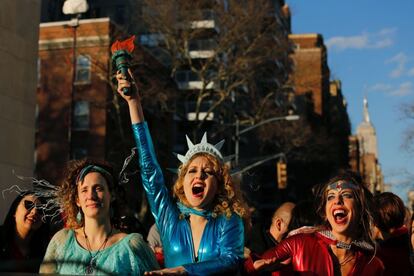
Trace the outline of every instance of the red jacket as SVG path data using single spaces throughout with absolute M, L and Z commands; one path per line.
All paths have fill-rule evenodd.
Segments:
M 265 252 L 261 257 L 264 259 L 276 257 L 279 260 L 284 260 L 290 257 L 291 259 L 291 269 L 296 272 L 302 272 L 299 274 L 314 275 L 318 275 L 335 276 L 334 264 L 329 249 L 329 244 L 335 244 L 335 241 L 328 238 L 316 232 L 311 234 L 300 234 L 292 236 L 284 240 L 277 246 Z M 371 255 L 362 250 L 358 250 L 356 253 L 356 257 L 355 264 L 348 276 L 358 275 L 382 275 L 384 271 L 384 265 L 378 258 Z M 248 272 L 253 272 L 254 270 L 252 260 L 245 262 L 245 267 Z

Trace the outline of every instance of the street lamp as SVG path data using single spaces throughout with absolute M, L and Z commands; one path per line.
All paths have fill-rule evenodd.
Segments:
M 68 131 L 69 155 L 69 159 L 72 159 L 72 136 L 73 120 L 74 98 L 75 91 L 76 71 L 77 62 L 76 51 L 77 33 L 77 29 L 79 26 L 79 20 L 81 13 L 85 13 L 89 8 L 87 0 L 66 0 L 63 5 L 62 12 L 67 15 L 74 15 L 70 22 L 67 26 L 72 28 L 73 34 L 72 57 L 72 70 L 71 93 L 71 98 L 69 114 Z
M 238 166 L 239 158 L 239 136 L 250 131 L 262 125 L 276 121 L 284 120 L 291 121 L 297 120 L 301 117 L 298 115 L 289 115 L 287 116 L 275 117 L 264 120 L 260 122 L 255 125 L 248 127 L 242 130 L 240 130 L 240 124 L 238 119 L 236 119 L 236 123 L 235 128 L 236 126 L 235 141 L 235 166 Z

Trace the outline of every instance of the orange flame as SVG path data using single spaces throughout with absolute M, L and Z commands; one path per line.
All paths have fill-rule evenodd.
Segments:
M 116 41 L 112 44 L 111 49 L 112 54 L 120 50 L 125 50 L 129 52 L 130 53 L 132 53 L 134 49 L 134 45 L 135 35 L 132 35 L 131 37 L 123 41 L 119 41 L 119 40 Z

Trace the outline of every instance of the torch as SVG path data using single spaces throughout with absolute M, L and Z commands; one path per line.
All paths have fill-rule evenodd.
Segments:
M 129 38 L 123 41 L 118 40 L 112 44 L 111 49 L 112 57 L 112 61 L 118 71 L 125 75 L 129 81 L 131 81 L 128 69 L 130 66 L 130 62 L 132 58 L 132 53 L 134 49 L 134 45 L 135 35 L 134 35 Z M 126 87 L 121 91 L 126 95 L 131 95 L 131 87 Z

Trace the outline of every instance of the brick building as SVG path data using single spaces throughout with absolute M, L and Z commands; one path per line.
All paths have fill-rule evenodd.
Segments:
M 330 72 L 327 61 L 327 51 L 320 34 L 290 34 L 289 37 L 293 44 L 294 50 L 292 57 L 294 64 L 294 71 L 292 75 L 292 80 L 294 84 L 296 95 L 310 95 L 312 100 L 314 113 L 320 116 L 324 116 L 328 105 L 327 101 L 329 97 L 330 76 Z
M 330 81 L 330 70 L 328 64 L 328 53 L 321 34 L 289 34 L 293 47 L 293 52 L 291 56 L 294 66 L 290 79 L 297 103 L 297 111 L 305 121 L 304 127 L 309 127 L 310 136 L 304 137 L 307 141 L 289 164 L 289 174 L 294 174 L 290 182 L 295 184 L 299 190 L 309 192 L 309 188 L 318 183 L 324 182 L 339 170 L 347 168 L 349 164 L 348 148 L 351 131 L 350 122 L 347 111 L 347 105 L 343 95 L 341 82 L 337 80 Z M 298 133 L 302 133 L 305 129 L 301 129 Z
M 40 24 L 39 47 L 39 60 L 40 80 L 37 93 L 37 102 L 38 108 L 36 134 L 36 174 L 51 181 L 56 181 L 61 173 L 61 169 L 70 158 L 79 158 L 87 155 L 98 158 L 105 158 L 105 152 L 107 125 L 107 103 L 110 96 L 111 90 L 108 84 L 110 59 L 109 50 L 110 43 L 113 39 L 113 29 L 108 18 L 96 19 L 80 20 L 78 27 L 70 27 L 71 21 L 63 21 Z M 76 47 L 76 75 L 73 81 L 73 41 L 75 31 L 77 38 Z
M 301 160 L 289 159 L 289 179 L 288 184 L 298 196 L 307 196 L 302 186 L 307 188 L 324 179 L 335 168 L 347 163 L 347 155 L 342 154 L 344 146 L 347 153 L 348 137 L 344 134 L 350 127 L 343 98 L 340 83 L 330 83 L 326 49 L 321 34 L 290 34 L 290 14 L 288 6 L 281 0 L 268 1 L 273 4 L 274 9 L 269 15 L 270 20 L 278 23 L 277 28 L 271 28 L 270 37 L 277 31 L 283 34 L 272 44 L 279 52 L 282 44 L 290 39 L 294 46 L 292 55 L 287 48 L 283 54 L 289 60 L 289 53 L 295 64 L 291 76 L 292 88 L 288 96 L 296 109 L 285 106 L 287 102 L 284 98 L 285 82 L 289 77 L 290 70 L 279 60 L 270 60 L 269 63 L 279 68 L 263 81 L 263 74 L 257 73 L 255 80 L 261 80 L 260 85 L 279 92 L 274 99 L 275 104 L 272 116 L 286 116 L 293 110 L 301 115 L 302 126 L 308 128 L 310 138 L 324 135 L 333 139 L 333 143 L 321 145 L 312 140 L 307 143 L 307 149 L 318 148 L 318 153 L 308 150 L 310 155 Z M 59 76 L 61 87 L 51 80 L 43 80 L 50 91 L 64 94 L 66 99 L 61 101 L 57 95 L 52 103 L 44 104 L 39 115 L 49 127 L 39 125 L 37 141 L 42 150 L 38 152 L 38 171 L 50 172 L 64 163 L 69 157 L 68 126 L 67 121 L 70 102 L 71 56 L 71 28 L 65 29 L 61 25 L 61 32 L 65 32 L 66 48 L 55 49 L 51 52 L 39 52 L 49 58 L 51 54 L 65 56 L 66 63 L 54 77 Z M 194 99 L 187 96 L 195 89 L 203 85 L 189 68 L 188 64 L 182 64 L 173 75 L 177 88 L 182 90 L 173 92 L 178 98 L 173 112 L 175 116 L 161 108 L 146 112 L 146 118 L 150 124 L 152 133 L 160 148 L 167 149 L 157 151 L 164 168 L 175 162 L 170 159 L 171 151 L 181 153 L 185 151 L 184 134 L 194 129 L 195 121 Z M 75 98 L 84 94 L 87 98 L 78 101 L 90 102 L 91 98 L 97 97 L 98 105 L 94 105 L 97 114 L 103 114 L 94 119 L 90 116 L 89 126 L 97 129 L 73 129 L 72 154 L 76 156 L 84 154 L 94 154 L 110 158 L 118 147 L 114 146 L 114 139 L 106 134 L 116 128 L 108 127 L 108 113 L 101 110 L 105 101 L 111 100 L 112 89 L 107 81 L 109 66 L 95 67 L 92 62 L 92 75 L 99 69 L 103 78 L 92 77 L 95 81 L 89 84 L 80 84 L 75 86 Z M 217 53 L 214 51 L 220 31 L 219 21 L 211 6 L 218 2 L 206 1 L 206 8 L 200 12 L 202 16 L 194 20 L 190 25 L 197 33 L 187 45 L 189 50 L 182 55 L 190 57 L 189 63 L 201 66 Z M 142 80 L 147 86 L 162 87 L 157 91 L 164 91 L 166 87 L 171 87 L 169 74 L 159 74 L 171 65 L 171 61 L 160 43 L 160 33 L 153 34 L 140 29 L 142 22 L 136 22 L 135 26 L 140 37 L 139 41 L 145 50 L 141 55 L 146 58 L 145 62 L 137 62 L 139 70 L 152 72 L 151 76 Z M 275 163 L 273 159 L 251 174 L 251 179 L 243 178 L 247 188 L 257 183 L 261 191 L 246 190 L 249 195 L 255 194 L 258 203 L 274 207 L 281 199 L 276 184 Z M 240 166 L 253 163 L 263 155 L 285 152 L 281 141 L 272 140 L 270 147 L 262 147 L 262 143 L 258 143 L 259 132 L 254 131 L 240 138 Z M 234 138 L 235 128 L 229 126 L 234 124 L 234 117 L 227 114 L 214 113 L 203 129 L 211 127 L 210 135 L 221 127 L 221 131 L 212 139 L 226 137 L 225 154 L 235 153 Z M 89 1 L 91 9 L 83 17 L 92 17 L 107 14 L 118 23 L 126 23 L 125 19 L 116 20 L 117 11 L 124 9 L 134 10 L 126 1 L 94 1 Z M 289 132 L 295 136 L 302 131 L 293 121 L 266 125 L 266 131 L 280 132 L 284 135 L 283 140 L 292 140 Z M 54 9 L 49 8 L 47 16 L 41 16 L 44 21 L 60 20 L 64 17 L 59 10 L 61 6 L 56 1 Z M 233 113 L 242 115 L 251 111 L 250 106 L 240 105 L 242 98 L 234 98 L 229 100 L 226 111 L 231 111 L 235 102 L 239 102 L 238 109 Z M 341 157 L 322 161 L 312 158 L 327 149 L 335 151 L 331 154 Z M 45 114 L 45 106 L 53 109 L 52 115 L 65 125 L 55 125 L 45 121 L 55 118 Z M 150 55 L 158 60 L 161 65 L 158 70 L 153 70 L 150 59 Z M 87 103 L 78 103 L 79 116 L 84 116 Z M 98 56 L 99 63 L 109 63 L 108 53 Z M 201 108 L 199 115 L 202 119 L 211 104 L 206 101 L 206 105 Z M 45 101 L 51 97 L 39 87 L 40 100 Z M 113 40 L 113 34 L 109 34 L 107 45 L 102 45 L 102 50 L 108 52 L 108 43 Z M 53 130 L 58 139 L 45 137 L 49 129 Z M 151 106 L 164 106 L 153 96 Z M 90 52 L 91 48 L 85 48 L 83 53 L 92 57 L 94 51 Z M 144 6 L 134 11 L 141 14 L 147 11 Z M 332 138 L 340 132 L 340 126 L 344 131 L 339 139 Z M 257 95 L 265 95 L 269 90 L 262 89 Z M 82 38 L 82 25 L 85 21 L 81 20 L 81 25 L 78 30 Z M 303 148 L 299 147 L 294 155 L 300 155 Z M 242 87 L 243 92 L 248 92 L 249 87 Z M 56 160 L 51 164 L 46 164 L 46 160 Z M 121 129 L 129 129 L 129 125 L 124 125 Z M 210 85 L 219 85 L 218 81 Z M 97 148 L 88 148 L 96 144 Z M 157 128 L 156 124 L 165 126 Z M 120 5 L 118 8 L 109 5 Z M 227 58 L 222 55 L 217 58 Z M 205 85 L 209 89 L 215 88 Z M 102 94 L 97 95 L 99 89 Z
M 122 35 L 108 18 L 80 20 L 76 32 L 76 73 L 73 82 L 73 42 L 74 28 L 70 26 L 72 21 L 64 21 L 44 23 L 40 24 L 39 57 L 40 80 L 37 92 L 37 100 L 38 110 L 36 132 L 36 173 L 38 177 L 47 179 L 53 183 L 59 179 L 62 168 L 69 159 L 77 159 L 87 156 L 111 161 L 120 166 L 124 158 L 128 155 L 133 144 L 128 113 L 124 101 L 114 97 L 115 87 L 112 82 L 112 75 L 110 45 Z M 149 123 L 155 126 L 163 125 L 162 130 L 173 128 L 171 123 L 172 117 L 170 112 L 156 113 L 162 110 L 162 98 L 167 92 L 175 93 L 174 87 L 170 80 L 165 76 L 163 66 L 137 46 L 134 52 L 134 60 L 131 67 L 136 73 L 142 89 L 144 106 L 149 110 L 146 117 Z M 160 134 L 155 130 L 153 134 L 157 139 L 156 146 L 162 147 L 169 144 L 170 135 Z M 168 158 L 165 152 L 160 157 L 162 164 Z

